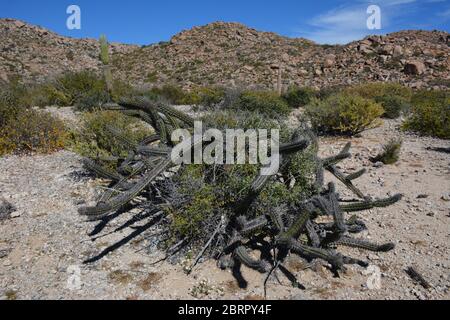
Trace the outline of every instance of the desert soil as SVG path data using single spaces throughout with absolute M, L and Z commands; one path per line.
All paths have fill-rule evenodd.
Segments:
M 150 233 L 158 231 L 146 228 L 146 219 L 119 228 L 131 218 L 131 213 L 122 215 L 103 229 L 94 222 L 86 222 L 77 212 L 78 207 L 95 199 L 104 186 L 86 175 L 80 162 L 80 157 L 68 151 L 62 151 L 50 155 L 10 156 L 0 158 L 0 196 L 18 208 L 10 217 L 0 222 L 0 297 L 6 299 L 262 299 L 264 295 L 263 283 L 265 276 L 244 267 L 242 272 L 248 286 L 241 289 L 230 271 L 223 271 L 217 268 L 214 261 L 204 261 L 188 276 L 183 270 L 183 263 L 173 264 L 167 262 L 153 263 L 164 256 L 159 250 L 145 250 L 151 243 Z M 354 249 L 340 248 L 341 252 L 367 260 L 380 271 L 381 285 L 378 289 L 369 289 L 368 283 L 375 275 L 358 266 L 349 266 L 346 272 L 336 278 L 320 261 L 309 265 L 293 255 L 286 264 L 306 289 L 294 288 L 281 273 L 269 280 L 267 294 L 267 299 L 450 299 L 450 158 L 448 154 L 427 150 L 427 147 L 448 147 L 448 141 L 401 133 L 398 129 L 399 121 L 385 121 L 382 126 L 366 131 L 359 137 L 350 139 L 338 138 L 321 139 L 321 153 L 325 155 L 336 153 L 348 141 L 353 142 L 352 157 L 340 166 L 349 173 L 364 166 L 369 172 L 356 182 L 368 194 L 379 198 L 396 193 L 405 194 L 402 201 L 388 208 L 369 210 L 358 215 L 367 225 L 369 229 L 358 236 L 378 242 L 395 242 L 396 249 L 387 253 L 371 253 Z M 368 159 L 381 149 L 381 145 L 393 137 L 402 137 L 403 145 L 399 162 L 394 165 L 374 166 Z M 412 280 L 404 271 L 408 266 L 414 266 L 432 286 L 427 290 Z M 88 264 L 82 262 L 100 254 L 103 258 Z M 94 242 L 91 234 L 94 230 L 98 232 Z M 338 190 L 346 190 L 339 183 Z

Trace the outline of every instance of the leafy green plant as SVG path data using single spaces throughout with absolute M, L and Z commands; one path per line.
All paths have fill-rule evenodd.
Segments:
M 357 95 L 341 94 L 336 94 L 324 100 L 314 99 L 306 108 L 306 115 L 309 119 L 314 129 L 321 134 L 332 134 L 355 135 L 377 124 L 379 117 L 384 113 L 384 109 L 378 104 L 371 100 L 363 98 Z
M 29 88 L 17 82 L 12 82 L 0 88 L 0 155 L 11 153 L 24 153 L 31 152 L 48 153 L 60 149 L 65 145 L 66 137 L 66 130 L 64 124 L 59 120 L 50 114 L 46 112 L 30 108 Z
M 313 89 L 309 87 L 298 87 L 294 86 L 289 88 L 287 92 L 283 94 L 283 97 L 291 108 L 295 108 L 302 107 L 310 103 L 311 99 L 315 97 L 317 92 Z
M 31 152 L 48 153 L 58 150 L 64 147 L 66 142 L 67 134 L 64 124 L 58 119 L 46 112 L 27 108 L 20 108 L 14 115 L 10 117 L 0 129 L 0 155 L 11 153 L 27 153 Z
M 385 83 L 377 82 L 373 83 L 361 84 L 347 88 L 343 91 L 351 95 L 358 95 L 367 99 L 372 99 L 382 105 L 385 110 L 383 117 L 391 119 L 398 118 L 402 112 L 408 111 L 412 95 L 413 94 L 411 89 L 400 84 L 391 82 Z
M 450 139 L 450 91 L 446 90 L 441 91 L 420 91 L 415 94 L 412 99 L 412 106 L 409 116 L 403 125 L 403 129 L 416 132 L 422 135 L 426 135 L 446 139 Z
M 201 106 L 207 108 L 211 108 L 217 105 L 223 101 L 225 93 L 223 89 L 216 87 L 200 87 L 192 90 L 188 93 L 185 96 L 182 100 L 182 104 L 188 104 L 197 106 Z
M 288 115 L 290 111 L 288 104 L 275 92 L 267 91 L 243 91 L 240 95 L 234 104 L 232 109 L 251 111 L 255 112 L 259 112 L 271 117 L 282 117 Z
M 150 90 L 150 93 L 154 95 L 160 96 L 167 100 L 169 102 L 173 104 L 182 104 L 187 101 L 185 101 L 186 94 L 183 90 L 183 89 L 175 85 L 167 84 L 161 87 L 155 87 Z
M 379 96 L 375 98 L 376 102 L 382 105 L 382 106 L 385 111 L 383 115 L 384 118 L 395 119 L 399 117 L 403 112 L 407 112 L 410 107 L 410 102 L 406 99 L 400 96 L 390 95 L 383 96 Z
M 392 164 L 396 163 L 399 159 L 399 157 L 402 145 L 402 140 L 400 139 L 391 139 L 388 143 L 383 146 L 383 151 L 375 157 L 371 158 L 371 161 L 375 163 L 377 162 L 381 162 L 385 164 Z
M 111 133 L 110 128 L 114 128 L 118 130 L 130 141 L 135 143 L 152 133 L 150 129 L 145 127 L 143 124 L 135 119 L 115 111 L 95 111 L 84 113 L 82 117 L 81 129 L 76 130 L 71 132 L 71 136 L 69 148 L 73 151 L 85 157 L 98 158 L 106 158 L 112 156 L 125 157 L 128 153 L 122 141 L 116 138 L 111 138 Z

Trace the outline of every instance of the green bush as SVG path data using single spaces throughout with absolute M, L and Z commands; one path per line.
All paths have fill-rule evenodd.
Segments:
M 163 85 L 165 86 L 159 88 L 157 87 L 151 89 L 149 93 L 160 96 L 164 98 L 169 102 L 173 104 L 178 105 L 183 104 L 185 101 L 186 94 L 183 90 L 183 89 L 177 86 L 173 85 Z
M 67 73 L 52 81 L 30 87 L 26 92 L 22 100 L 26 105 L 33 106 L 38 106 L 42 107 L 51 105 L 62 106 L 75 106 L 81 110 L 91 110 L 111 100 L 116 101 L 124 97 L 129 97 L 137 93 L 137 90 L 127 83 L 116 79 L 112 83 L 112 87 L 111 94 L 108 93 L 106 82 L 103 78 L 90 71 L 85 71 L 77 73 Z
M 390 95 L 383 96 L 379 96 L 374 99 L 377 103 L 381 104 L 385 111 L 383 115 L 384 118 L 392 119 L 396 119 L 400 116 L 402 112 L 408 111 L 410 108 L 410 102 L 406 99 L 400 96 Z
M 277 117 L 289 115 L 290 109 L 288 105 L 277 93 L 269 91 L 243 91 L 240 95 L 236 102 L 233 104 L 233 109 L 243 110 L 255 112 L 259 112 L 271 117 Z
M 295 108 L 302 107 L 310 103 L 311 100 L 316 96 L 316 92 L 314 89 L 307 87 L 299 88 L 301 87 L 297 87 L 293 86 L 295 87 L 290 87 L 287 92 L 283 95 L 283 97 L 291 108 Z
M 450 91 L 446 90 L 447 91 L 422 91 L 418 92 L 413 96 L 411 104 L 412 104 L 411 111 L 408 118 L 403 125 L 404 129 L 416 132 L 423 135 L 432 136 L 445 139 L 450 139 Z
M 412 90 L 409 88 L 397 83 L 383 83 L 380 82 L 376 83 L 370 83 L 353 86 L 345 89 L 345 92 L 351 95 L 358 95 L 367 99 L 372 99 L 382 105 L 385 110 L 383 117 L 391 119 L 398 118 L 401 114 L 409 109 L 411 97 L 412 97 Z
M 192 164 L 183 166 L 182 170 L 175 180 L 176 189 L 173 193 L 172 206 L 165 209 L 172 221 L 171 230 L 176 234 L 174 238 L 187 237 L 194 240 L 203 237 L 205 233 L 212 232 L 219 221 L 213 221 L 212 217 L 229 216 L 233 215 L 236 205 L 248 191 L 254 179 L 260 172 L 260 165 L 247 164 L 239 165 L 200 165 Z M 267 185 L 258 197 L 259 201 L 250 210 L 251 214 L 256 216 L 276 210 L 280 206 L 297 204 L 311 195 L 314 189 L 313 183 L 316 166 L 314 149 L 312 145 L 306 152 L 292 155 L 289 167 L 282 169 L 290 172 L 289 179 L 295 179 L 296 183 L 292 189 L 288 183 L 276 182 Z M 204 128 L 231 129 L 279 129 L 281 143 L 291 141 L 293 131 L 281 122 L 259 113 L 235 110 L 223 110 L 203 116 Z M 284 174 L 283 170 L 280 174 Z
M 201 88 L 196 88 L 192 90 L 188 93 L 185 96 L 182 100 L 182 104 L 190 105 L 201 106 L 208 108 L 212 108 L 221 102 L 224 98 L 225 93 L 223 89 L 215 87 L 199 87 Z
M 70 149 L 75 152 L 83 156 L 93 158 L 115 156 L 123 157 L 127 155 L 127 149 L 120 140 L 116 138 L 108 131 L 108 127 L 112 127 L 117 129 L 129 140 L 135 142 L 141 141 L 145 137 L 151 134 L 152 130 L 136 119 L 124 115 L 119 112 L 111 111 L 94 111 L 83 114 L 81 129 L 71 132 L 71 138 Z
M 353 135 L 358 133 L 377 124 L 377 120 L 384 112 L 383 108 L 378 104 L 371 100 L 363 98 L 357 95 L 341 94 L 331 96 L 325 100 L 314 99 L 306 108 L 306 115 L 309 119 L 314 129 L 321 134 L 336 134 Z
M 26 153 L 30 152 L 47 153 L 55 151 L 64 147 L 67 135 L 64 123 L 47 112 L 32 109 L 22 108 L 17 108 L 14 115 L 9 114 L 8 119 L 0 128 L 0 155 L 12 153 Z
M 347 93 L 353 95 L 359 95 L 364 98 L 369 99 L 376 99 L 377 97 L 388 96 L 394 96 L 403 98 L 408 102 L 411 98 L 413 93 L 411 89 L 402 85 L 397 83 L 387 82 L 375 82 L 373 83 L 367 83 L 349 87 L 344 90 Z

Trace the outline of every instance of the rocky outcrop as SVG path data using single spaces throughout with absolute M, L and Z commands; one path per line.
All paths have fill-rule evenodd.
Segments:
M 17 76 L 24 80 L 43 80 L 66 71 L 78 71 L 86 69 L 90 69 L 97 70 L 101 65 L 99 58 L 99 48 L 98 41 L 91 39 L 75 39 L 61 36 L 46 29 L 28 24 L 14 19 L 0 19 L 0 79 L 6 80 Z M 119 44 L 111 44 L 111 51 L 114 53 L 123 53 L 130 52 L 138 47 Z
M 306 39 L 285 37 L 269 32 L 261 32 L 238 23 L 217 22 L 180 32 L 169 41 L 142 47 L 116 44 L 112 44 L 112 66 L 115 77 L 130 81 L 135 84 L 152 86 L 170 82 L 188 88 L 199 85 L 248 86 L 270 88 L 276 86 L 279 66 L 282 70 L 283 88 L 293 85 L 319 87 L 351 84 L 369 81 L 397 81 L 416 88 L 425 87 L 446 87 L 450 81 L 450 62 L 449 33 L 441 31 L 403 31 L 381 36 L 372 36 L 344 45 L 319 45 Z M 96 70 L 100 67 L 97 41 L 90 39 L 73 39 L 60 36 L 42 28 L 29 25 L 16 20 L 4 19 L 0 21 L 0 82 L 17 73 L 25 80 L 40 80 L 65 71 L 76 71 L 88 68 Z

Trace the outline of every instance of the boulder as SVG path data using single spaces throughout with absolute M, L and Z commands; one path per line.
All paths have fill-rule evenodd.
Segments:
M 409 61 L 405 63 L 404 71 L 405 73 L 411 75 L 420 75 L 424 73 L 426 69 L 426 67 L 424 63 L 420 61 Z

